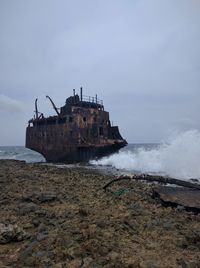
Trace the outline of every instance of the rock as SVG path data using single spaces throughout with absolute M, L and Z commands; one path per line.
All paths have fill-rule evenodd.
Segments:
M 0 185 L 2 183 L 6 183 L 7 182 L 6 178 L 2 177 L 0 177 Z
M 141 207 L 139 203 L 135 203 L 133 204 L 129 207 L 131 210 L 132 217 L 133 216 L 139 216 L 143 214 L 143 209 Z
M 6 225 L 4 224 L 0 224 L 0 244 L 4 244 L 12 242 L 16 242 L 21 241 L 27 238 L 28 237 L 24 230 L 16 225 L 12 225 L 10 224 Z
M 197 262 L 192 262 L 194 261 L 188 263 L 188 268 L 200 268 L 200 262 L 199 261 Z
M 184 206 L 178 205 L 176 209 L 178 212 L 181 212 L 185 210 Z
M 53 219 L 48 221 L 48 225 L 57 226 L 56 220 Z M 65 226 L 62 225 L 62 228 L 65 229 Z M 68 226 L 68 225 L 67 224 L 67 226 Z
M 186 261 L 182 258 L 177 260 L 177 264 L 181 266 L 183 268 L 188 268 Z
M 88 215 L 88 211 L 82 208 L 80 208 L 79 211 L 80 216 L 83 217 L 87 217 Z
M 106 228 L 107 226 L 107 224 L 105 220 L 98 220 L 96 223 L 96 225 L 100 228 Z
M 45 233 L 43 232 L 47 233 L 48 231 L 47 232 L 47 228 L 42 222 L 38 227 L 38 232 L 41 233 Z
M 186 241 L 187 239 L 188 244 L 199 248 L 200 250 L 200 231 L 195 230 L 192 230 L 188 231 L 185 235 Z
M 158 268 L 158 266 L 152 263 L 148 263 L 146 266 L 146 268 Z
M 199 252 L 199 248 L 193 245 L 189 245 L 187 249 L 190 251 L 195 251 Z
M 32 224 L 36 227 L 38 227 L 41 222 L 40 218 L 35 218 L 32 220 Z
M 54 268 L 61 268 L 65 267 L 66 266 L 66 263 L 56 263 L 55 265 L 54 263 Z M 64 265 L 65 265 L 65 266 L 64 266 Z
M 47 234 L 39 233 L 37 236 L 37 241 L 41 241 L 46 239 L 48 236 Z
M 110 261 L 114 261 L 119 258 L 119 253 L 115 252 L 116 251 L 112 251 L 108 253 L 107 257 L 108 257 Z
M 163 224 L 163 228 L 167 230 L 173 229 L 173 224 L 169 221 L 168 221 Z
M 38 247 L 38 242 L 36 241 L 32 241 L 32 242 L 28 244 L 26 248 L 21 251 L 20 255 L 20 259 L 24 261 L 24 260 L 33 254 L 34 249 Z
M 197 214 L 200 210 L 200 198 L 199 189 L 192 189 L 184 187 L 180 187 L 162 186 L 158 186 L 153 189 L 153 198 L 157 197 L 163 202 L 161 203 L 166 205 L 164 206 L 168 206 L 177 207 L 179 212 L 180 211 L 184 211 L 185 210 L 181 207 L 185 207 L 188 210 L 193 211 Z
M 41 194 L 41 196 L 40 194 L 38 198 L 40 202 L 49 202 L 53 201 L 57 199 L 57 194 L 54 192 L 45 192 Z
M 177 239 L 176 244 L 177 246 L 184 249 L 188 247 L 188 241 L 184 238 L 180 239 Z
M 2 199 L 4 200 L 0 200 L 0 206 L 5 205 L 9 203 L 9 199 Z
M 38 210 L 34 213 L 41 217 L 43 217 L 47 215 L 47 211 L 43 209 L 40 209 Z
M 68 267 L 73 268 L 82 267 L 82 263 L 83 265 L 82 260 L 78 259 L 75 259 L 71 261 L 67 264 L 70 265 Z M 68 266 L 61 266 L 63 267 L 67 267 Z
M 155 264 L 156 262 L 156 260 L 153 260 L 149 261 L 145 260 L 144 262 L 144 260 L 140 262 L 138 266 L 134 266 L 132 267 L 145 268 L 158 268 L 160 267 Z
M 21 200 L 24 202 L 33 202 L 34 198 L 34 196 L 31 192 L 31 194 L 27 194 L 22 196 Z
M 34 227 L 33 224 L 29 223 L 26 224 L 22 227 L 25 229 L 30 229 Z
M 82 264 L 82 268 L 92 267 L 91 266 L 91 264 L 93 260 L 91 257 L 86 257 L 85 259 L 84 257 Z
M 19 205 L 18 214 L 22 216 L 32 212 L 35 212 L 37 208 L 37 207 L 34 203 L 30 202 L 31 203 L 24 203 L 23 205 L 23 203 Z
M 34 254 L 33 255 L 40 258 L 46 257 L 51 258 L 53 257 L 53 253 L 52 252 L 43 250 L 44 251 L 40 250 L 38 251 Z

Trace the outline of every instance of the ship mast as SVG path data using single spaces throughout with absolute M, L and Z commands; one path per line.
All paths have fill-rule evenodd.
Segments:
M 35 107 L 36 119 L 38 119 L 38 112 L 37 103 L 38 99 L 36 97 L 35 103 Z

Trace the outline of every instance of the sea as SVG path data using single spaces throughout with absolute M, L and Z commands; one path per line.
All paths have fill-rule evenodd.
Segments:
M 59 167 L 66 168 L 72 168 L 70 167 L 93 169 L 119 174 L 127 174 L 139 173 L 163 175 L 173 177 L 179 179 L 186 180 L 197 179 L 200 183 L 200 132 L 196 130 L 185 131 L 171 136 L 164 141 L 158 144 L 147 143 L 139 144 L 129 144 L 116 153 L 99 159 L 93 159 L 87 164 L 79 163 L 72 165 L 58 165 Z M 36 163 L 47 164 L 43 156 L 38 153 L 28 149 L 23 146 L 0 146 L 0 159 L 6 159 L 23 160 L 29 163 Z

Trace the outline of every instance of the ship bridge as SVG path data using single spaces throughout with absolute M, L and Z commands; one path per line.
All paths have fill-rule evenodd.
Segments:
M 80 91 L 80 95 L 76 94 L 75 89 L 73 91 L 73 96 L 71 96 L 68 98 L 67 98 L 64 106 L 60 108 L 60 115 L 63 115 L 68 114 L 71 109 L 72 106 L 75 106 L 85 108 L 91 108 L 104 111 L 104 109 L 103 100 L 98 99 L 97 95 L 94 97 L 83 95 L 83 90 L 81 86 Z

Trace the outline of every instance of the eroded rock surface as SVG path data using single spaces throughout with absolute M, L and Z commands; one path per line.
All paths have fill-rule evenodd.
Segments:
M 180 206 L 179 208 L 164 207 L 156 200 L 152 199 L 152 185 L 133 181 L 122 181 L 115 184 L 107 192 L 101 188 L 114 177 L 83 170 L 59 169 L 55 167 L 35 164 L 28 164 L 18 161 L 9 161 L 1 160 L 0 165 L 1 188 L 0 195 L 0 236 L 3 242 L 0 246 L 0 267 L 55 267 L 59 268 L 68 267 L 134 267 L 144 268 L 153 267 L 163 268 L 176 267 L 200 267 L 200 215 L 187 211 Z M 15 226 L 20 229 L 15 230 Z

